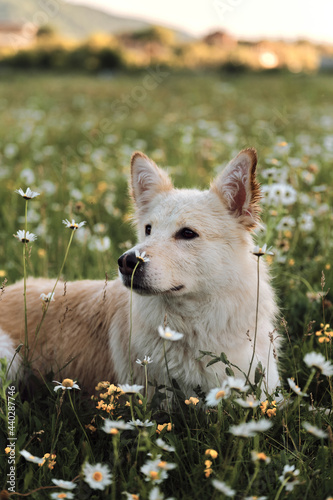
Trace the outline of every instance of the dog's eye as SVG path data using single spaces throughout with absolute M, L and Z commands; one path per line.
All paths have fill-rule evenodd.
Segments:
M 149 224 L 145 226 L 145 233 L 146 235 L 150 235 L 151 233 L 151 224 L 150 226 Z
M 190 240 L 188 239 L 193 239 L 199 236 L 196 232 L 188 228 L 183 228 L 176 233 L 176 238 L 179 239 L 185 239 Z

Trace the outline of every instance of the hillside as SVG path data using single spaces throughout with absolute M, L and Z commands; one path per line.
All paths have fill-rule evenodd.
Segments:
M 149 23 L 139 20 L 119 17 L 94 9 L 84 6 L 67 4 L 62 0 L 58 0 L 50 2 L 46 0 L 8 0 L 0 0 L 0 23 L 13 23 L 18 24 L 31 23 L 40 25 L 45 24 L 53 26 L 61 35 L 72 38 L 78 39 L 85 38 L 93 33 L 100 32 L 110 33 L 114 34 L 131 31 L 137 31 L 148 27 Z

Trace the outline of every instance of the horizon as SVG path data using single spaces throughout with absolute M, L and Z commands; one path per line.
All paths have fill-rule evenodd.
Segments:
M 193 36 L 202 36 L 210 32 L 219 30 L 224 31 L 240 39 L 256 40 L 261 39 L 292 41 L 303 39 L 316 43 L 333 43 L 333 31 L 331 27 L 331 22 L 333 11 L 333 5 L 330 0 L 317 0 L 316 5 L 310 0 L 293 0 L 293 4 L 286 0 L 282 0 L 277 4 L 268 3 L 267 0 L 213 0 L 207 3 L 203 0 L 199 0 L 193 4 L 189 0 L 185 0 L 180 4 L 175 0 L 169 0 L 168 4 L 157 4 L 151 0 L 141 0 L 140 5 L 134 0 L 128 0 L 119 7 L 117 0 L 66 0 L 66 3 L 83 5 L 118 16 L 138 19 L 182 31 Z

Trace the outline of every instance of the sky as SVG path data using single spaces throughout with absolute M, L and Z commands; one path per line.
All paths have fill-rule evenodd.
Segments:
M 260 39 L 258 38 L 287 39 L 305 38 L 314 41 L 333 43 L 333 0 L 169 0 L 165 1 L 148 0 L 66 0 L 70 3 L 82 4 L 101 9 L 114 14 L 145 19 L 152 22 L 177 28 L 194 35 L 200 36 L 215 29 L 224 30 L 241 38 Z

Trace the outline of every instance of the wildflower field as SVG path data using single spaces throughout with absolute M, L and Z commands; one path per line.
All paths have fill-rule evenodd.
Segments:
M 84 76 L 40 74 L 3 74 L 0 83 L 0 263 L 0 300 L 7 287 L 25 274 L 66 279 L 114 279 L 117 275 L 117 258 L 136 243 L 127 188 L 130 156 L 134 150 L 142 150 L 170 173 L 178 187 L 209 187 L 209 182 L 243 147 L 256 147 L 259 159 L 258 171 L 263 193 L 263 225 L 256 233 L 256 244 L 271 246 L 273 253 L 257 257 L 268 261 L 281 312 L 274 335 L 283 339 L 279 353 L 281 385 L 276 393 L 259 397 L 260 373 L 251 389 L 220 352 L 206 355 L 207 363 L 225 363 L 228 382 L 207 394 L 193 388 L 193 394 L 182 394 L 175 381 L 167 391 L 169 403 L 161 406 L 162 392 L 148 400 L 145 387 L 116 386 L 117 381 L 101 381 L 92 399 L 78 389 L 81 380 L 59 380 L 54 373 L 28 387 L 14 380 L 0 386 L 0 498 L 19 498 L 17 492 L 36 499 L 59 498 L 98 499 L 221 499 L 225 498 L 324 499 L 333 498 L 332 374 L 333 300 L 333 87 L 330 75 L 254 74 L 230 77 L 219 74 L 176 74 L 154 67 L 150 71 L 129 75 Z M 139 360 L 149 382 L 150 358 Z M 26 201 L 23 196 L 28 188 L 41 194 Z M 54 297 L 46 296 L 41 299 L 41 310 Z M 0 378 L 4 379 L 7 368 L 3 362 Z M 7 439 L 11 429 L 16 440 Z

